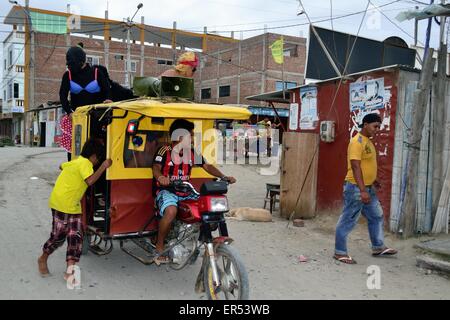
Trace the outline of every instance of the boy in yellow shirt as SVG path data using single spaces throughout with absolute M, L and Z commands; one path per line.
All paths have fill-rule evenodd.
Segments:
M 88 140 L 83 147 L 81 154 L 77 159 L 69 162 L 63 163 L 60 168 L 62 171 L 57 179 L 49 200 L 49 207 L 51 208 L 53 217 L 52 230 L 50 238 L 44 245 L 42 254 L 38 260 L 39 272 L 43 275 L 49 275 L 47 263 L 48 257 L 58 248 L 63 245 L 66 239 L 68 243 L 66 256 L 67 268 L 69 271 L 80 260 L 83 238 L 81 200 L 88 186 L 92 186 L 112 163 L 110 159 L 105 160 L 95 172 L 93 168 L 98 164 L 103 157 L 102 145 L 94 140 Z M 70 275 L 68 271 L 64 274 L 66 281 Z
M 384 245 L 384 232 L 383 234 L 384 220 L 383 211 L 376 194 L 376 187 L 378 187 L 377 178 L 377 152 L 372 140 L 379 129 L 381 125 L 381 118 L 376 114 L 369 114 L 364 117 L 360 126 L 361 132 L 351 139 L 348 148 L 348 169 L 344 187 L 344 207 L 336 228 L 335 249 L 335 253 L 334 258 L 341 262 L 349 264 L 355 264 L 356 262 L 347 252 L 347 237 L 356 225 L 361 213 L 365 216 L 368 221 L 368 227 L 370 238 L 372 245 L 372 255 L 376 256 L 395 255 L 397 251 Z

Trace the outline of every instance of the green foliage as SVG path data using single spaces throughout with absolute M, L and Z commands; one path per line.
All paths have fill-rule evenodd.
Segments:
M 0 147 L 9 146 L 15 146 L 15 145 L 12 139 L 8 137 L 0 137 Z

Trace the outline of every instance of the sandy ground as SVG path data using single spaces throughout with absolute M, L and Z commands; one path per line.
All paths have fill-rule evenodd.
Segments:
M 53 276 L 41 279 L 37 271 L 36 259 L 50 232 L 51 215 L 47 205 L 47 200 L 58 171 L 58 165 L 65 160 L 66 154 L 58 149 L 46 148 L 0 148 L 0 239 L 2 246 L 0 257 L 0 299 L 205 299 L 193 291 L 195 279 L 200 267 L 200 261 L 182 271 L 174 271 L 165 267 L 145 266 L 125 254 L 116 247 L 108 257 L 98 257 L 90 253 L 82 258 L 80 265 L 82 274 L 82 290 L 68 290 L 62 277 L 65 267 L 65 249 L 60 249 L 50 259 L 49 267 Z M 412 246 L 431 237 L 402 241 L 391 235 L 386 235 L 386 242 L 401 251 L 396 258 L 375 258 L 371 256 L 366 226 L 363 220 L 351 235 L 349 241 L 350 254 L 358 261 L 357 265 L 345 265 L 333 261 L 334 232 L 337 216 L 325 216 L 307 221 L 305 228 L 287 227 L 287 221 L 278 217 L 276 212 L 272 223 L 258 223 L 229 221 L 229 233 L 235 240 L 234 246 L 239 250 L 249 273 L 251 299 L 448 299 L 450 295 L 450 282 L 447 278 L 419 269 L 415 266 L 416 251 Z M 222 171 L 238 178 L 239 183 L 231 187 L 229 197 L 232 207 L 262 207 L 265 193 L 265 183 L 278 182 L 278 176 L 260 176 L 255 167 L 225 166 Z M 371 290 L 367 288 L 367 268 L 373 264 L 381 268 L 381 290 Z M 300 263 L 297 258 L 301 255 L 307 256 L 308 262 Z

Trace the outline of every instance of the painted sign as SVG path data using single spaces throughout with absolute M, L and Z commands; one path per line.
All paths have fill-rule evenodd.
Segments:
M 373 110 L 380 109 L 384 109 L 384 78 L 377 79 L 369 80 L 352 83 L 350 86 L 350 112 L 359 111 L 363 111 L 367 109 Z
M 317 88 L 313 87 L 308 88 L 301 88 L 300 91 L 301 106 L 300 121 L 300 129 L 305 130 L 313 130 L 317 128 L 319 121 L 317 109 Z
M 290 105 L 290 109 L 289 126 L 289 130 L 294 131 L 296 131 L 298 128 L 299 110 L 299 105 L 298 103 L 294 103 Z
M 24 107 L 14 106 L 11 108 L 11 112 L 14 113 L 24 113 Z

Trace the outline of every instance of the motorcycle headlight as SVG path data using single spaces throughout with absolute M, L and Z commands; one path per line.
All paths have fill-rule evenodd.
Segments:
M 228 207 L 228 203 L 227 198 L 223 197 L 219 198 L 211 198 L 210 201 L 210 208 L 211 212 L 226 212 L 229 210 Z

